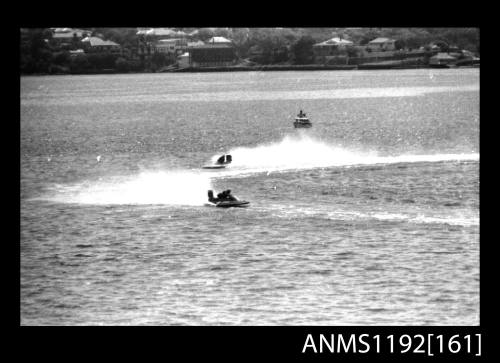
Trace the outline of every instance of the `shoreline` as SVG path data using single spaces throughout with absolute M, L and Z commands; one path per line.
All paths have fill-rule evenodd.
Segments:
M 480 65 L 453 66 L 455 67 L 443 66 L 417 65 L 362 64 L 360 65 L 273 65 L 251 66 L 232 66 L 210 67 L 197 67 L 175 68 L 167 69 L 156 72 L 122 72 L 113 70 L 109 70 L 86 72 L 62 73 L 31 73 L 19 74 L 22 76 L 36 76 L 69 75 L 91 75 L 114 74 L 145 74 L 168 73 L 195 73 L 218 72 L 243 72 L 276 71 L 313 71 L 362 70 L 394 70 L 417 69 L 445 69 L 480 68 Z

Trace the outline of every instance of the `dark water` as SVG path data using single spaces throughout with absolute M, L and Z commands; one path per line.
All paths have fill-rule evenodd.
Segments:
M 227 73 L 21 77 L 21 323 L 25 325 L 97 324 L 232 325 L 479 325 L 479 69 L 433 70 Z M 248 209 L 227 209 L 205 206 L 207 189 L 231 189 L 235 195 L 252 202 Z M 233 165 L 224 171 L 200 170 L 222 153 L 232 153 Z M 291 122 L 301 107 L 313 121 L 312 129 L 295 130 Z

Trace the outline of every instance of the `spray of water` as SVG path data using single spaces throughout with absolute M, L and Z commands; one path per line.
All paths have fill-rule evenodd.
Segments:
M 157 171 L 155 172 L 144 172 L 138 175 L 125 178 L 112 178 L 104 180 L 70 185 L 60 185 L 56 186 L 53 194 L 46 199 L 53 201 L 67 203 L 90 204 L 98 205 L 103 204 L 107 205 L 114 204 L 158 204 L 181 205 L 202 205 L 207 200 L 206 193 L 211 187 L 210 177 L 202 173 L 182 171 Z
M 479 160 L 479 153 L 459 154 L 400 155 L 396 156 L 380 156 L 375 152 L 350 151 L 344 148 L 333 146 L 303 134 L 298 136 L 287 136 L 280 142 L 252 147 L 240 147 L 232 149 L 228 153 L 232 155 L 233 161 L 229 168 L 220 172 L 220 176 L 230 176 L 251 173 L 323 167 L 380 164 L 447 161 Z M 212 157 L 214 161 L 217 156 Z
M 66 203 L 114 205 L 144 204 L 159 205 L 202 205 L 207 202 L 207 190 L 212 189 L 211 178 L 245 175 L 261 172 L 292 170 L 321 167 L 410 162 L 428 162 L 454 160 L 479 160 L 479 154 L 446 154 L 422 155 L 379 156 L 375 153 L 356 152 L 330 145 L 305 135 L 292 137 L 288 136 L 279 142 L 251 147 L 238 147 L 227 152 L 233 156 L 233 161 L 228 168 L 217 171 L 194 170 L 146 171 L 139 174 L 126 177 L 111 177 L 96 181 L 87 181 L 75 184 L 54 186 L 52 192 L 43 198 L 52 201 Z M 221 155 L 214 155 L 213 162 Z

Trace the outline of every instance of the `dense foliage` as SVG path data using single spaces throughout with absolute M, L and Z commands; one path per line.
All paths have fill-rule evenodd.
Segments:
M 205 41 L 214 36 L 221 36 L 231 39 L 235 46 L 238 57 L 259 64 L 308 64 L 313 62 L 312 45 L 337 36 L 351 41 L 362 46 L 377 37 L 387 37 L 397 40 L 396 49 L 412 49 L 437 43 L 444 47 L 453 46 L 479 54 L 479 29 L 475 28 L 199 28 L 176 28 L 192 34 L 191 41 L 201 40 Z M 124 72 L 156 71 L 171 64 L 172 60 L 158 54 L 145 58 L 138 55 L 139 42 L 136 28 L 86 28 L 88 34 L 119 43 L 123 50 L 121 54 L 71 54 L 71 52 L 82 47 L 76 39 L 62 47 L 51 41 L 52 33 L 50 29 L 31 29 L 21 29 L 20 46 L 20 73 L 90 73 L 105 70 L 113 70 Z

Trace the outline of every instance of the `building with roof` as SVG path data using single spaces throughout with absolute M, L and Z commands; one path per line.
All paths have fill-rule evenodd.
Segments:
M 87 37 L 81 40 L 85 52 L 96 53 L 100 52 L 117 53 L 121 53 L 121 46 L 113 41 L 105 40 L 98 37 Z
M 453 64 L 457 62 L 457 58 L 453 57 L 447 53 L 441 52 L 434 56 L 429 59 L 429 65 L 432 66 L 449 66 L 447 65 Z
M 152 28 L 139 28 L 141 27 L 137 28 L 136 36 L 137 35 L 145 35 L 147 31 L 151 29 Z
M 138 55 L 141 57 L 148 57 L 155 53 L 162 53 L 171 56 L 175 56 L 185 52 L 188 46 L 188 37 L 190 36 L 181 30 L 177 31 L 171 28 L 136 28 L 139 30 L 135 33 L 138 37 Z
M 347 51 L 354 48 L 354 43 L 346 39 L 343 39 L 339 37 L 335 37 L 328 40 L 313 45 L 312 48 L 314 56 L 315 63 L 332 63 L 330 62 L 345 64 L 346 62 Z
M 177 64 L 179 68 L 185 68 L 189 67 L 190 62 L 189 64 L 190 54 L 187 52 L 185 52 L 177 57 Z
M 90 31 L 80 29 L 68 28 L 52 28 L 52 34 L 51 43 L 54 44 L 61 45 L 65 43 L 70 44 L 75 41 L 79 41 L 86 37 L 86 36 L 90 34 Z
M 175 37 L 177 38 L 182 37 L 186 37 L 190 36 L 181 30 L 177 31 L 173 29 L 169 28 L 138 28 L 136 35 L 140 36 L 144 36 L 151 40 L 156 40 L 160 38 Z
M 388 51 L 395 50 L 395 44 L 396 40 L 388 38 L 380 37 L 378 37 L 369 42 L 368 43 L 365 48 L 375 52 L 380 51 Z
M 193 67 L 204 67 L 227 66 L 235 65 L 236 57 L 236 52 L 232 43 L 211 43 L 209 44 L 199 45 L 188 48 L 189 54 L 189 64 Z
M 197 41 L 192 41 L 187 43 L 188 47 L 202 46 L 206 44 L 203 41 L 199 40 Z
M 72 28 L 51 28 L 54 37 L 55 36 L 59 38 L 70 37 L 72 37 L 75 32 L 78 37 L 82 37 L 84 33 L 90 33 L 89 31 L 80 29 Z
M 184 53 L 188 47 L 188 43 L 187 39 L 183 38 L 171 38 L 169 39 L 162 39 L 158 41 L 152 45 L 153 52 L 166 54 L 173 55 L 178 55 Z
M 224 37 L 218 36 L 216 36 L 211 38 L 206 42 L 210 44 L 221 43 L 228 43 L 226 44 L 232 43 L 232 41 Z
M 316 57 L 321 57 L 337 55 L 341 53 L 345 52 L 348 47 L 352 47 L 354 44 L 353 42 L 345 39 L 342 39 L 338 37 L 333 38 L 313 45 L 313 52 Z
M 176 32 L 174 30 L 167 28 L 152 28 L 148 30 L 145 33 L 146 36 L 155 37 L 175 36 Z

